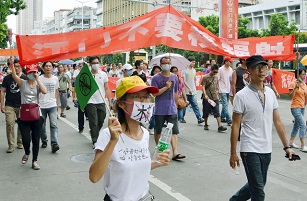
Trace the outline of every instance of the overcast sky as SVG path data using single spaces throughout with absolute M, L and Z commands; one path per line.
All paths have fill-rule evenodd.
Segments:
M 96 0 L 53 0 L 43 0 L 43 18 L 49 17 L 53 17 L 53 12 L 60 9 L 72 9 L 75 7 L 81 7 L 82 5 L 83 4 L 79 2 L 85 2 L 83 5 L 94 7 L 96 7 Z M 14 33 L 16 32 L 16 17 L 12 15 L 8 17 L 8 24 L 9 28 L 12 28 Z

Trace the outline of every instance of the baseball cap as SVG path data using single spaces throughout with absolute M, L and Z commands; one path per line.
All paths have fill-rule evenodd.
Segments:
M 34 72 L 38 72 L 38 68 L 37 65 L 33 64 L 31 65 L 27 65 L 25 66 L 26 70 L 26 73 Z
M 122 68 L 122 70 L 130 70 L 134 68 L 129 64 L 125 64 Z
M 258 64 L 262 64 L 267 65 L 267 63 L 261 55 L 254 55 L 246 59 L 246 66 L 249 67 L 254 67 L 258 65 Z
M 147 86 L 142 79 L 138 76 L 132 76 L 130 77 L 122 78 L 120 83 L 116 89 L 116 95 L 117 99 L 121 98 L 124 94 L 129 93 L 133 93 L 138 92 L 142 90 L 147 89 L 149 90 L 149 92 L 154 94 L 159 92 L 159 89 L 153 86 Z
M 234 62 L 234 59 L 233 61 L 231 57 L 225 57 L 224 59 L 224 63 L 225 61 Z

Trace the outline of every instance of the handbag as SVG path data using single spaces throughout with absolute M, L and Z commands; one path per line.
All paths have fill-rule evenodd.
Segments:
M 178 101 L 177 108 L 180 109 L 185 108 L 187 105 L 182 96 L 180 96 L 178 97 Z
M 25 122 L 32 121 L 36 121 L 40 119 L 40 113 L 38 104 L 21 104 L 20 113 L 20 120 L 23 121 L 27 121 Z
M 31 104 L 21 104 L 20 109 L 20 120 L 23 121 L 28 122 L 32 121 L 36 121 L 40 119 L 40 109 L 38 104 L 34 103 L 29 103 Z M 37 99 L 39 102 L 39 90 L 37 85 Z

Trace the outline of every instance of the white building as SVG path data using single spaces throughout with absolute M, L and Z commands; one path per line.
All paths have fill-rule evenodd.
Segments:
M 17 34 L 23 34 L 23 35 L 27 34 L 31 34 L 33 29 L 34 29 L 34 22 L 41 21 L 43 20 L 43 13 L 42 15 L 43 7 L 43 0 L 24 0 L 26 4 L 26 9 L 20 11 L 20 12 L 17 17 Z
M 306 23 L 306 11 L 304 14 L 303 10 L 307 11 L 306 10 L 306 8 L 301 8 L 301 4 L 302 0 L 277 0 L 273 1 L 270 1 L 255 5 L 241 8 L 239 8 L 239 14 L 250 19 L 250 21 L 248 25 L 248 28 L 252 29 L 256 29 L 260 30 L 264 28 L 265 29 L 269 28 L 270 19 L 270 15 L 273 14 L 283 14 L 285 17 L 289 22 L 293 21 L 295 22 L 297 27 L 300 28 L 300 26 L 304 27 Z M 303 19 L 305 19 L 305 23 L 304 23 Z M 301 23 L 305 24 L 304 25 L 299 24 Z M 301 16 L 301 14 L 303 15 L 305 16 Z
M 74 31 L 96 28 L 97 17 L 96 14 L 96 8 L 89 7 L 87 6 L 75 8 L 67 14 L 67 27 L 69 32 Z M 83 14 L 82 12 L 83 10 Z

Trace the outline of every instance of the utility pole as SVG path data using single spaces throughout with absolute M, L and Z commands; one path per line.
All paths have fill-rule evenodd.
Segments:
M 83 4 L 92 1 L 90 0 L 86 1 L 74 0 L 82 4 L 82 18 L 81 16 L 82 20 L 81 25 L 81 30 L 83 30 L 83 29 L 84 21 L 83 23 L 84 19 L 84 8 Z

